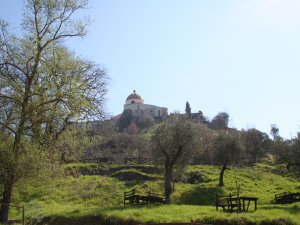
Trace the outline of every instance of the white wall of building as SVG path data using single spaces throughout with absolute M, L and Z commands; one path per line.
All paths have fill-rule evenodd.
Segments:
M 124 106 L 124 110 L 127 109 L 131 109 L 135 117 L 142 117 L 146 118 L 153 117 L 151 118 L 159 117 L 163 118 L 167 117 L 168 113 L 168 112 L 167 108 L 163 107 L 156 106 L 147 104 L 125 104 Z

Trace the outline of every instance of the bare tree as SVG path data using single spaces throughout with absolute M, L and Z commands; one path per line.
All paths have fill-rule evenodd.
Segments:
M 64 46 L 64 41 L 69 38 L 85 36 L 87 23 L 80 20 L 73 20 L 73 15 L 79 10 L 86 8 L 87 0 L 25 0 L 25 11 L 22 25 L 23 37 L 18 37 L 9 33 L 5 22 L 0 21 L 0 126 L 2 131 L 11 134 L 13 144 L 6 152 L 11 155 L 12 163 L 5 171 L 6 175 L 2 199 L 2 203 L 10 204 L 13 186 L 20 176 L 21 160 L 30 150 L 35 148 L 25 146 L 33 145 L 37 148 L 48 145 L 60 135 L 70 122 L 88 118 L 103 117 L 103 106 L 106 89 L 107 78 L 104 70 L 95 64 L 84 59 L 77 57 Z M 0 223 L 7 221 L 9 206 L 3 204 L 0 211 Z
M 185 165 L 192 156 L 191 152 L 195 146 L 196 138 L 195 125 L 188 119 L 179 115 L 174 114 L 165 121 L 158 125 L 155 129 L 153 133 L 152 140 L 152 152 L 153 156 L 156 160 L 164 165 L 165 174 L 164 175 L 166 204 L 171 202 L 172 187 L 173 171 L 176 166 L 181 165 Z

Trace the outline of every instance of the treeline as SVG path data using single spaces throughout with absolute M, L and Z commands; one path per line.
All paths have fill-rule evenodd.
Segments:
M 186 115 L 174 114 L 170 116 L 167 120 L 159 124 L 153 129 L 151 137 L 151 147 L 152 157 L 164 166 L 165 192 L 166 202 L 170 204 L 172 191 L 172 184 L 174 177 L 174 169 L 179 166 L 180 167 L 190 163 L 195 164 L 205 164 L 220 165 L 220 171 L 218 187 L 224 186 L 224 172 L 231 167 L 235 169 L 244 166 L 252 167 L 257 163 L 267 159 L 272 160 L 272 163 L 285 164 L 287 169 L 298 177 L 300 173 L 300 166 L 299 162 L 300 156 L 300 135 L 290 140 L 285 140 L 279 136 L 279 130 L 276 126 L 272 126 L 271 131 L 273 139 L 270 139 L 268 135 L 254 128 L 241 131 L 229 128 L 228 123 L 229 115 L 225 113 L 219 113 L 217 116 L 220 124 L 227 125 L 222 127 L 211 127 L 200 121 L 194 121 L 186 112 Z M 218 115 L 226 115 L 224 118 Z M 224 119 L 222 122 L 220 118 Z
M 154 123 L 148 128 L 140 127 L 132 118 L 126 122 L 127 126 L 120 129 L 119 125 L 124 123 L 120 123 L 121 118 L 116 124 L 109 121 L 96 126 L 90 126 L 89 131 L 90 140 L 92 144 L 85 152 L 84 157 L 107 157 L 112 158 L 115 163 L 122 163 L 125 157 L 134 157 L 151 158 L 155 161 L 155 157 L 152 152 L 153 144 L 153 135 L 160 125 L 170 123 L 173 117 L 181 117 L 185 119 L 185 123 L 190 122 L 198 128 L 193 130 L 194 136 L 198 138 L 197 143 L 193 145 L 193 151 L 189 152 L 189 160 L 184 162 L 188 164 L 202 164 L 217 165 L 221 166 L 224 173 L 229 166 L 247 166 L 252 167 L 257 163 L 267 160 L 279 165 L 285 165 L 285 168 L 296 176 L 300 176 L 300 135 L 288 140 L 281 137 L 279 133 L 279 128 L 272 124 L 270 131 L 270 136 L 266 133 L 254 128 L 240 131 L 229 126 L 230 115 L 225 112 L 220 112 L 210 120 L 200 111 L 193 114 L 187 101 L 185 114 L 171 114 L 167 120 Z M 161 134 L 164 138 L 173 134 L 166 132 Z M 222 178 L 220 178 L 220 187 L 222 184 Z

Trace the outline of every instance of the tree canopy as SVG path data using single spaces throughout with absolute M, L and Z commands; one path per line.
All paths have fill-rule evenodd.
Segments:
M 166 202 L 170 204 L 170 199 L 172 192 L 171 182 L 173 178 L 173 170 L 176 165 L 185 165 L 192 156 L 191 151 L 196 147 L 197 139 L 195 128 L 195 124 L 185 117 L 176 114 L 171 116 L 165 121 L 159 124 L 155 129 L 152 136 L 152 152 L 153 156 L 156 160 L 164 165 L 165 173 L 165 190 Z
M 6 154 L 11 155 L 12 163 L 5 171 L 7 175 L 4 181 L 4 187 L 2 203 L 10 203 L 13 184 L 18 178 L 17 168 L 21 165 L 21 159 L 29 155 L 29 149 L 40 149 L 35 152 L 49 153 L 50 149 L 46 147 L 62 133 L 70 123 L 81 119 L 98 118 L 104 118 L 103 106 L 106 92 L 107 76 L 103 68 L 90 61 L 77 56 L 63 44 L 69 38 L 86 36 L 87 21 L 74 19 L 74 15 L 78 11 L 86 8 L 88 2 L 84 0 L 48 0 L 44 1 L 34 0 L 26 0 L 22 28 L 23 36 L 17 36 L 10 33 L 6 22 L 0 21 L 0 127 L 3 132 L 10 135 L 12 144 L 7 146 Z M 0 212 L 0 223 L 7 220 L 8 206 L 2 206 Z M 40 151 L 47 148 L 48 151 Z M 31 144 L 30 148 L 25 147 Z
M 228 128 L 229 118 L 229 114 L 225 112 L 221 112 L 217 114 L 212 120 L 210 124 L 210 127 L 214 129 L 220 129 L 224 130 Z
M 238 135 L 234 133 L 226 131 L 221 131 L 217 136 L 214 141 L 213 147 L 214 149 L 214 160 L 215 164 L 222 166 L 222 168 L 220 173 L 219 182 L 218 186 L 224 186 L 224 182 L 223 179 L 224 173 L 228 168 L 229 165 L 239 165 L 241 158 L 241 149 L 239 143 Z

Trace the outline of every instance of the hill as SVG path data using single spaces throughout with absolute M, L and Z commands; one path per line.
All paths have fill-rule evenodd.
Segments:
M 163 193 L 163 172 L 162 168 L 149 165 L 102 165 L 92 163 L 88 164 L 68 164 L 64 166 L 65 176 L 51 181 L 44 185 L 28 184 L 19 184 L 14 188 L 13 203 L 26 206 L 26 218 L 30 224 L 121 224 L 135 224 L 139 222 L 177 222 L 182 221 L 187 222 L 191 220 L 205 222 L 212 224 L 258 224 L 262 225 L 273 224 L 288 224 L 292 225 L 300 224 L 300 202 L 289 205 L 273 205 L 274 194 L 287 191 L 300 192 L 300 183 L 294 178 L 286 175 L 282 176 L 277 168 L 263 164 L 256 165 L 253 169 L 247 168 L 242 168 L 226 171 L 224 179 L 225 187 L 217 188 L 219 167 L 206 165 L 198 166 L 190 166 L 184 171 L 178 171 L 175 184 L 175 191 L 172 197 L 172 205 L 163 205 L 139 207 L 123 207 L 123 192 L 135 188 L 141 193 L 151 191 Z M 241 195 L 255 196 L 259 197 L 258 206 L 258 211 L 238 214 L 234 213 L 226 213 L 221 210 L 216 211 L 214 205 L 216 193 L 226 194 L 236 192 L 236 179 L 241 186 Z M 11 218 L 20 216 L 20 212 L 12 211 Z

